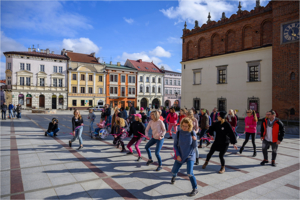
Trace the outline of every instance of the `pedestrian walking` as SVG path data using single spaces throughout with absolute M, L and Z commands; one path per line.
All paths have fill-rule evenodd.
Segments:
M 53 120 L 49 123 L 47 131 L 45 132 L 45 136 L 50 135 L 48 136 L 54 137 L 52 136 L 56 137 L 57 136 L 57 132 L 61 129 L 59 128 L 58 127 L 58 119 L 54 118 L 51 119 Z
M 125 152 L 126 151 L 125 146 L 123 140 L 124 139 L 127 137 L 128 131 L 128 125 L 127 121 L 126 121 L 122 118 L 122 114 L 119 112 L 118 112 L 115 117 L 115 118 L 112 130 L 112 134 L 114 138 L 113 144 L 116 144 L 118 149 L 121 144 L 122 149 L 121 152 Z
M 136 115 L 136 110 L 132 102 L 131 104 L 130 102 L 129 107 L 130 105 L 129 112 L 129 117 L 128 118 L 130 123 L 134 121 L 135 120 L 134 117 L 135 119 L 134 115 L 135 113 Z
M 14 116 L 12 117 L 16 118 L 17 117 L 17 113 L 16 115 L 17 112 L 16 109 L 16 105 L 14 104 L 13 110 L 13 114 Z
M 112 122 L 111 109 L 109 104 L 106 104 L 105 107 L 104 112 L 103 110 L 106 123 L 106 126 L 110 127 L 112 126 Z
M 5 102 L 4 101 L 3 105 L 1 105 L 2 116 L 2 120 L 6 120 L 6 116 L 7 106 Z
M 96 116 L 93 111 L 93 109 L 90 109 L 89 112 L 88 118 L 90 122 L 89 127 L 89 132 L 92 133 L 94 132 L 93 124 L 95 120 Z
M 194 116 L 194 112 L 193 110 L 189 110 L 187 113 L 187 119 L 188 117 L 191 121 L 192 120 L 193 129 L 192 129 L 195 133 L 196 135 L 199 131 L 198 121 Z M 196 156 L 196 160 L 195 165 L 199 165 L 199 151 L 197 146 L 196 146 L 195 150 Z M 197 140 L 196 143 L 197 144 Z
M 247 111 L 247 117 L 245 119 L 245 131 L 246 135 L 245 140 L 242 146 L 239 151 L 241 155 L 243 151 L 245 146 L 249 140 L 250 136 L 251 136 L 254 153 L 253 152 L 253 157 L 256 157 L 256 147 L 255 143 L 256 133 L 257 122 L 258 120 L 255 111 L 250 109 L 250 110 Z
M 127 153 L 127 155 L 132 155 L 133 153 L 131 146 L 134 144 L 135 144 L 135 148 L 137 152 L 139 157 L 138 157 L 137 161 L 140 161 L 141 159 L 141 153 L 139 148 L 139 144 L 141 143 L 143 136 L 144 138 L 145 132 L 145 127 L 143 121 L 142 123 L 142 118 L 141 114 L 134 114 L 135 118 L 135 120 L 131 125 L 129 129 L 129 135 L 133 135 L 132 139 L 129 142 L 127 146 L 130 152 Z
M 212 121 L 212 123 L 218 122 L 218 115 L 217 108 L 215 107 L 212 112 L 210 116 Z
M 202 108 L 201 111 L 201 115 L 199 123 L 200 124 L 199 128 L 200 126 L 200 144 L 199 144 L 198 148 L 202 148 L 203 138 L 207 131 L 209 127 L 209 119 L 205 109 Z M 211 143 L 207 140 L 206 139 L 206 143 L 207 145 L 205 146 L 209 146 L 210 144 Z
M 14 116 L 13 115 L 13 111 L 14 105 L 13 107 L 12 103 L 9 103 L 8 109 L 9 111 L 9 117 L 11 120 Z
M 146 145 L 145 148 L 147 152 L 149 158 L 147 162 L 147 165 L 149 165 L 153 162 L 150 147 L 156 144 L 155 154 L 157 158 L 158 162 L 158 167 L 156 170 L 156 171 L 160 171 L 162 168 L 162 162 L 160 154 L 160 151 L 163 145 L 164 141 L 164 135 L 166 134 L 166 130 L 163 121 L 159 119 L 160 117 L 159 112 L 157 111 L 152 111 L 150 115 L 151 119 L 152 119 L 149 123 L 145 131 L 146 137 L 148 137 L 150 127 L 152 131 L 152 137 Z
M 144 111 L 144 109 L 145 108 L 141 107 L 139 115 L 140 114 L 142 118 L 142 122 L 146 128 L 147 126 L 147 117 Z M 135 118 L 136 120 L 136 115 Z
M 235 131 L 237 124 L 237 120 L 235 116 L 234 111 L 231 109 L 230 109 L 226 118 L 226 121 L 229 122 L 230 126 L 231 125 L 233 131 L 236 135 L 237 138 L 237 136 L 236 131 Z
M 166 125 L 168 125 L 167 121 L 167 117 L 169 113 L 169 110 L 167 113 L 167 107 L 166 110 L 162 107 L 164 106 L 160 106 L 159 110 L 161 114 L 162 118 L 163 116 L 164 121 L 163 121 L 165 125 L 166 129 L 166 131 L 168 126 Z
M 198 112 L 194 109 L 192 109 L 194 116 L 195 119 L 196 117 L 197 121 L 199 121 L 199 117 Z
M 72 142 L 74 142 L 77 138 L 79 141 L 79 145 L 80 145 L 78 149 L 79 150 L 83 148 L 82 134 L 84 122 L 82 116 L 80 114 L 79 110 L 75 109 L 73 113 L 72 122 L 73 137 L 69 142 L 69 146 L 72 147 Z
M 179 114 L 179 120 L 177 124 L 177 127 L 179 131 L 180 129 L 180 124 L 182 119 L 186 117 L 186 113 L 187 111 L 183 108 L 181 108 Z M 197 132 L 196 133 L 197 135 Z
M 176 153 L 176 155 L 174 163 L 172 170 L 172 176 L 171 183 L 173 184 L 175 183 L 177 174 L 184 163 L 187 163 L 187 173 L 191 183 L 193 189 L 189 196 L 194 196 L 198 193 L 197 186 L 197 182 L 195 177 L 193 173 L 193 168 L 196 157 L 195 149 L 197 149 L 197 145 L 196 143 L 197 141 L 196 134 L 193 130 L 193 121 L 189 118 L 183 118 L 180 124 L 181 129 L 178 132 L 174 140 L 174 150 Z M 193 111 L 190 112 L 193 114 Z
M 170 113 L 168 115 L 166 120 L 168 124 L 168 132 L 170 136 L 168 139 L 172 139 L 173 138 L 172 135 L 172 127 L 174 130 L 174 134 L 176 134 L 177 130 L 177 124 L 178 116 L 175 111 L 174 107 L 171 107 L 170 109 Z
M 19 119 L 21 119 L 21 111 L 22 107 L 21 104 L 18 104 L 17 109 L 16 107 L 17 117 Z
M 264 160 L 259 164 L 264 165 L 267 163 L 269 163 L 268 158 L 268 151 L 267 151 L 270 146 L 272 147 L 272 161 L 271 165 L 275 167 L 276 167 L 276 163 L 275 162 L 277 154 L 278 146 L 282 141 L 284 137 L 285 133 L 285 129 L 284 125 L 281 120 L 278 119 L 274 110 L 271 110 L 268 114 L 268 119 L 265 119 L 261 126 L 261 131 L 262 149 Z
M 219 156 L 221 163 L 221 168 L 219 171 L 221 174 L 225 172 L 225 161 L 224 156 L 228 149 L 229 145 L 229 143 L 233 144 L 234 148 L 237 149 L 236 145 L 237 141 L 230 124 L 225 120 L 226 112 L 222 111 L 218 113 L 218 122 L 212 123 L 212 126 L 209 127 L 208 133 L 212 134 L 215 130 L 216 133 L 215 140 L 208 154 L 207 155 L 206 160 L 202 167 L 204 170 L 208 164 L 211 157 L 214 153 L 215 151 L 219 151 Z
M 122 114 L 122 118 L 125 120 L 127 120 L 128 116 L 127 112 L 124 107 L 121 107 L 120 111 Z

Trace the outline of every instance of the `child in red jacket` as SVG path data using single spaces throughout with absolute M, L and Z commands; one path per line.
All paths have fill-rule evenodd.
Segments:
M 178 133 L 177 132 L 177 125 L 178 115 L 176 113 L 174 108 L 172 108 L 174 107 L 170 108 L 170 112 L 167 117 L 168 129 L 168 133 L 169 131 L 170 137 L 167 139 L 172 139 L 172 127 L 174 127 L 174 134 Z

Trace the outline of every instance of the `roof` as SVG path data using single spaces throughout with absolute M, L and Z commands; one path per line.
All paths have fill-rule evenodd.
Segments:
M 75 62 L 89 63 L 96 64 L 100 64 L 97 59 L 93 55 L 89 54 L 85 54 L 72 52 L 66 51 L 67 55 L 70 59 L 70 61 Z
M 68 60 L 68 57 L 67 57 L 63 55 L 58 54 L 54 54 L 48 53 L 50 54 L 40 52 L 36 52 L 20 51 L 10 51 L 2 53 L 5 55 L 6 54 L 18 54 L 32 56 L 44 57 L 49 58 L 54 58 Z
M 0 80 L 0 83 L 2 83 L 6 84 L 6 80 Z
M 180 72 L 176 72 L 167 70 L 161 70 L 165 72 L 171 73 L 182 74 Z
M 156 73 L 163 73 L 163 71 L 158 68 L 153 62 L 146 62 L 141 60 L 143 59 L 135 60 L 130 60 L 128 59 L 129 62 L 139 71 L 149 72 Z
M 122 70 L 131 70 L 136 71 L 136 69 L 122 65 L 117 66 L 119 65 L 107 64 L 105 64 L 106 67 L 111 68 L 115 68 L 120 70 L 124 69 Z

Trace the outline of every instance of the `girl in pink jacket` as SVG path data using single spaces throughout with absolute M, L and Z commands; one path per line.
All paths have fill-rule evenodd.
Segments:
M 254 110 L 248 110 L 247 113 L 247 117 L 245 119 L 245 129 L 246 135 L 245 140 L 241 148 L 240 149 L 240 153 L 241 155 L 244 148 L 244 147 L 247 143 L 249 141 L 250 135 L 251 137 L 254 151 L 253 156 L 254 158 L 256 155 L 256 144 L 255 146 L 256 131 L 257 123 L 258 119 Z
M 177 132 L 177 125 L 178 115 L 176 113 L 174 108 L 172 108 L 174 107 L 170 108 L 170 113 L 168 115 L 166 120 L 168 124 L 168 132 L 170 136 L 168 139 L 172 139 L 172 126 L 174 129 L 174 134 L 178 133 Z

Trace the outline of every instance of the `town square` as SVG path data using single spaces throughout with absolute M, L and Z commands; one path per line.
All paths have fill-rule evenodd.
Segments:
M 170 1 L 1 1 L 1 71 L 0 76 L 1 118 L 0 122 L 1 160 L 1 199 L 299 199 L 300 192 L 299 177 L 299 40 L 299 1 L 268 1 L 252 0 L 236 1 L 214 0 L 176 0 Z

